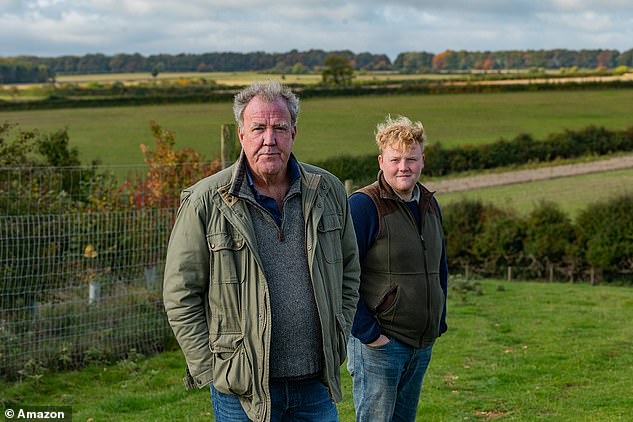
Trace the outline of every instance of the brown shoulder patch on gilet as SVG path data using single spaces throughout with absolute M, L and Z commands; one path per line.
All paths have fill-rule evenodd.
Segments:
M 373 202 L 376 208 L 378 216 L 379 228 L 379 232 L 377 238 L 382 237 L 383 227 L 383 219 L 385 216 L 394 212 L 397 210 L 397 205 L 395 201 L 387 199 L 381 199 L 380 194 L 380 188 L 378 182 L 374 182 L 374 183 L 358 190 L 357 192 L 363 193 L 367 195 Z

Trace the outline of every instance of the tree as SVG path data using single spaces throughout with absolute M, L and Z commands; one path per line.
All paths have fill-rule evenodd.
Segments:
M 433 54 L 424 52 L 405 52 L 398 55 L 394 63 L 394 68 L 395 68 L 403 72 L 415 72 L 421 70 L 429 70 L 432 66 Z
M 325 59 L 324 64 L 326 68 L 322 73 L 322 82 L 327 85 L 342 86 L 349 86 L 354 76 L 354 68 L 350 60 L 344 57 L 336 55 L 330 55 Z

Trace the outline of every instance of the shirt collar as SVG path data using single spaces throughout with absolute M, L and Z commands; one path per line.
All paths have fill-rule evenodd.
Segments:
M 418 185 L 416 184 L 413 191 L 411 198 L 408 200 L 404 200 L 394 189 L 394 193 L 401 199 L 405 202 L 412 202 L 414 201 L 419 204 L 420 196 L 420 190 Z
M 292 153 L 288 161 L 289 185 L 292 185 L 300 176 L 300 171 L 298 162 Z M 248 183 L 256 193 L 257 192 L 254 182 L 251 171 L 247 164 L 245 167 L 246 176 Z

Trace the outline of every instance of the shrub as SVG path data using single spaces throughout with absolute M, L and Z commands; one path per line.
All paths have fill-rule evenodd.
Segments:
M 524 245 L 526 255 L 531 261 L 531 266 L 537 277 L 545 277 L 550 265 L 565 266 L 575 269 L 577 262 L 575 246 L 575 229 L 569 217 L 552 202 L 541 202 L 529 215 L 526 222 L 526 235 Z
M 587 263 L 600 271 L 607 272 L 624 272 L 629 273 L 633 272 L 633 195 L 629 194 L 618 197 L 606 202 L 591 205 L 578 216 L 577 223 L 578 240 L 580 249 L 584 251 Z
M 153 120 L 149 125 L 156 142 L 156 151 L 152 151 L 142 143 L 141 149 L 149 169 L 144 177 L 126 180 L 121 187 L 121 192 L 127 195 L 131 206 L 139 209 L 149 207 L 169 208 L 178 206 L 181 190 L 206 176 L 217 172 L 221 166 L 219 159 L 209 162 L 203 162 L 201 155 L 190 147 L 178 151 L 174 149 L 175 143 L 175 136 L 171 131 L 164 129 Z
M 484 218 L 482 230 L 474 239 L 472 246 L 475 258 L 480 265 L 480 269 L 486 274 L 491 275 L 503 274 L 504 269 L 510 266 L 520 266 L 524 263 L 523 242 L 525 235 L 525 225 L 523 220 L 513 212 L 492 208 L 487 209 Z
M 339 179 L 343 181 L 351 178 L 358 185 L 363 185 L 375 181 L 379 170 L 377 158 L 377 154 L 371 154 L 373 155 L 353 156 L 346 155 L 340 156 L 336 156 L 312 163 L 327 170 L 336 175 Z
M 487 207 L 481 201 L 465 200 L 460 202 L 450 204 L 443 208 L 442 210 L 446 241 L 447 259 L 451 263 L 451 267 L 458 267 L 463 268 L 469 264 L 473 264 L 476 262 L 475 253 L 472 247 L 476 239 L 482 232 Z

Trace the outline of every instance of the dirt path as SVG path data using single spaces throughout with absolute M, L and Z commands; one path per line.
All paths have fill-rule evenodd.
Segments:
M 453 179 L 434 182 L 423 182 L 428 189 L 442 193 L 454 192 L 518 183 L 541 180 L 614 170 L 633 168 L 633 155 L 584 163 L 555 166 L 535 169 L 522 170 Z

